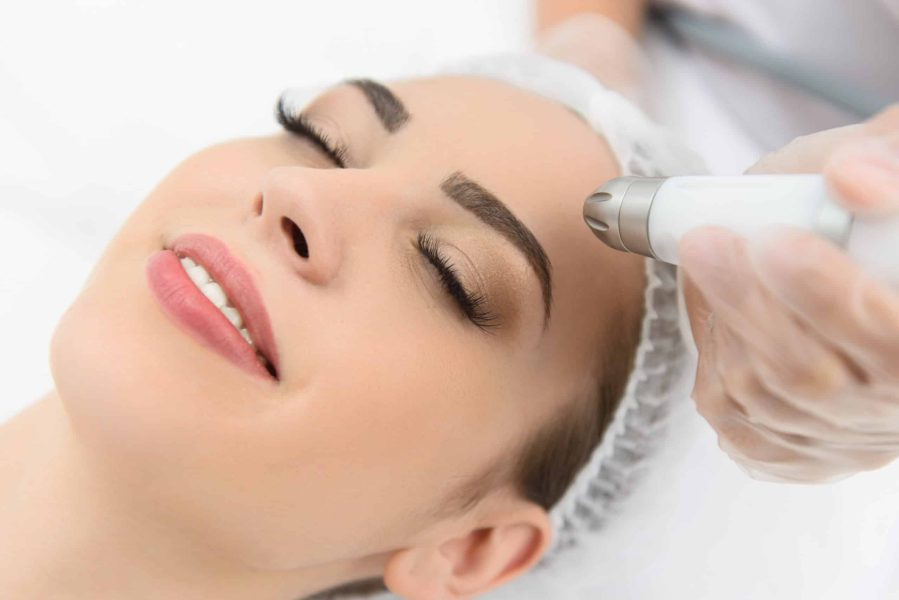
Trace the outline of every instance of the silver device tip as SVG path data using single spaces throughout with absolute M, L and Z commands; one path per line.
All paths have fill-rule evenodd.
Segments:
M 608 245 L 619 250 L 627 251 L 628 249 L 621 240 L 619 226 L 619 218 L 622 202 L 634 177 L 620 177 L 608 181 L 587 198 L 583 207 L 583 215 L 586 223 L 598 238 Z
M 584 220 L 597 237 L 613 249 L 655 257 L 650 245 L 647 227 L 649 212 L 655 192 L 665 179 L 630 176 L 613 178 L 601 186 L 585 200 L 583 211 Z

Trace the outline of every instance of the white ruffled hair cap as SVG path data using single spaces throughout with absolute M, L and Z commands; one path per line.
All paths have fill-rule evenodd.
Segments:
M 613 517 L 621 511 L 624 501 L 644 474 L 650 458 L 666 436 L 668 420 L 673 405 L 688 400 L 695 364 L 695 357 L 685 345 L 684 316 L 675 266 L 647 258 L 641 337 L 623 396 L 604 435 L 565 493 L 549 513 L 555 532 L 549 548 L 531 571 L 480 597 L 494 599 L 580 599 L 592 579 L 607 579 L 615 574 L 605 573 L 593 550 Z M 476 57 L 440 67 L 429 73 L 415 73 L 415 77 L 450 75 L 480 76 L 507 82 L 564 104 L 580 116 L 605 139 L 618 159 L 623 175 L 660 176 L 703 173 L 707 170 L 697 155 L 676 140 L 667 130 L 651 121 L 637 106 L 620 94 L 602 85 L 593 75 L 574 65 L 536 53 L 516 53 Z M 299 106 L 312 97 L 310 88 L 292 88 L 283 93 L 288 105 Z M 333 598 L 396 599 L 395 594 L 383 592 L 371 595 L 337 595 Z

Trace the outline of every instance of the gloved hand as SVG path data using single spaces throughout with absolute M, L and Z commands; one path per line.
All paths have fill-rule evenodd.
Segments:
M 679 247 L 687 311 L 700 358 L 692 396 L 700 413 L 718 433 L 719 446 L 755 479 L 811 483 L 839 480 L 861 471 L 879 468 L 899 457 L 899 291 L 873 279 L 835 245 L 815 235 L 785 226 L 770 236 L 749 241 L 720 227 L 703 227 L 684 236 Z M 849 210 L 861 214 L 899 214 L 899 108 L 897 104 L 866 123 L 800 137 L 783 149 L 763 158 L 748 173 L 821 172 Z
M 630 33 L 615 20 L 595 12 L 584 12 L 568 18 L 542 32 L 536 39 L 535 46 L 537 51 L 548 56 L 574 64 L 590 73 L 606 86 L 619 92 L 638 104 L 642 104 L 645 87 L 642 83 L 648 75 L 649 64 L 641 47 Z

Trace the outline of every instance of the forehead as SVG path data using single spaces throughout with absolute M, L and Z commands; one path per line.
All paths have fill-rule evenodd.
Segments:
M 584 187 L 602 183 L 604 172 L 616 165 L 610 149 L 580 116 L 561 104 L 507 83 L 480 77 L 448 76 L 394 82 L 390 85 L 407 106 L 411 115 L 409 134 L 432 143 L 439 139 L 439 149 L 436 144 L 434 158 L 461 162 L 470 175 L 486 186 L 492 185 L 497 195 L 509 188 L 503 199 L 519 198 L 523 200 L 537 195 L 579 193 Z
M 447 76 L 394 82 L 389 85 L 403 101 L 412 115 L 406 132 L 411 150 L 428 157 L 433 168 L 460 169 L 498 197 L 531 229 L 551 255 L 559 232 L 583 228 L 582 201 L 607 179 L 618 174 L 617 162 L 607 144 L 580 116 L 560 103 L 504 82 L 478 77 Z

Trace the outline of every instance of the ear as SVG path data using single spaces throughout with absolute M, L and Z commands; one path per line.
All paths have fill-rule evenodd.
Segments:
M 539 560 L 549 545 L 552 534 L 552 527 L 547 513 L 535 504 L 523 502 L 515 511 L 502 513 L 493 521 L 471 530 L 464 534 L 430 544 L 407 548 L 397 552 L 389 559 L 384 571 L 384 582 L 390 591 L 408 600 L 462 600 L 476 597 L 525 573 Z

